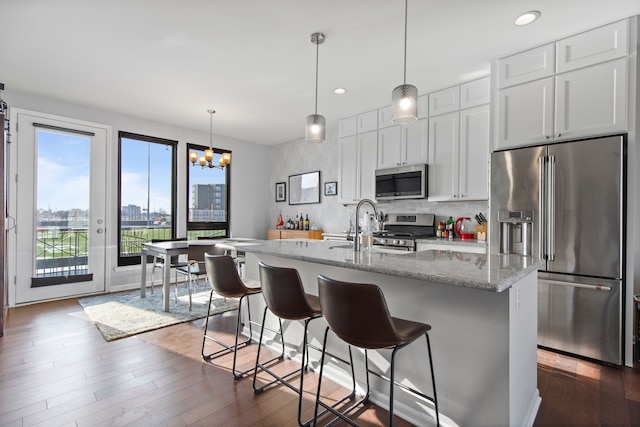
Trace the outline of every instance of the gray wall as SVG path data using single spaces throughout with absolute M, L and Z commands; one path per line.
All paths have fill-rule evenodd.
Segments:
M 355 226 L 355 205 L 344 205 L 338 202 L 339 196 L 324 196 L 322 185 L 320 204 L 289 205 L 288 194 L 286 202 L 275 202 L 275 182 L 288 182 L 288 175 L 321 170 L 321 182 L 339 181 L 338 173 L 340 160 L 337 130 L 332 128 L 327 134 L 327 139 L 324 144 L 306 143 L 303 138 L 281 144 L 272 148 L 270 161 L 273 166 L 270 172 L 270 219 L 269 226 L 274 229 L 280 213 L 286 222 L 288 216 L 294 219 L 297 213 L 309 214 L 310 222 L 326 232 L 341 232 L 348 229 L 351 221 Z M 435 213 L 437 221 L 446 220 L 450 215 L 454 218 L 465 216 L 473 218 L 479 212 L 488 213 L 488 201 L 448 202 L 429 202 L 423 199 L 417 200 L 389 201 L 376 206 L 385 213 Z

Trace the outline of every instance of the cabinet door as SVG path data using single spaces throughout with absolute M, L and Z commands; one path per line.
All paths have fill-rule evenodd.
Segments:
M 357 132 L 362 133 L 377 130 L 378 126 L 378 110 L 374 110 L 369 112 L 357 115 Z
M 340 156 L 339 184 L 340 188 L 338 193 L 341 203 L 354 203 L 357 198 L 357 194 L 356 190 L 358 183 L 357 175 L 359 174 L 357 140 L 355 135 L 348 137 L 339 139 Z
M 359 165 L 359 191 L 356 198 L 360 199 L 365 198 L 375 200 L 375 172 L 377 165 L 377 149 L 378 131 L 373 131 L 362 134 L 358 134 L 358 143 L 360 164 Z
M 458 190 L 458 182 L 457 169 L 459 142 L 459 112 L 429 118 L 429 148 L 428 185 L 428 201 L 455 200 Z
M 584 136 L 589 136 L 627 130 L 627 58 L 617 60 L 562 74 L 556 77 L 556 103 L 555 138 L 572 138 Z
M 490 102 L 490 76 L 463 84 L 460 87 L 460 107 L 462 109 L 480 105 L 487 104 Z
M 553 76 L 555 72 L 555 45 L 553 43 L 536 48 L 501 59 L 498 64 L 498 87 L 503 88 L 547 77 Z
M 456 86 L 435 92 L 429 94 L 429 116 L 451 112 L 460 109 L 460 86 Z
M 338 126 L 338 137 L 340 138 L 357 134 L 357 116 L 352 117 L 346 118 L 339 121 Z
M 418 115 L 418 119 L 424 118 L 428 117 L 429 113 L 429 100 L 428 93 L 424 95 L 418 97 L 417 111 Z
M 389 168 L 398 166 L 401 162 L 400 158 L 402 141 L 402 135 L 403 131 L 400 125 L 394 125 L 394 126 L 381 129 L 378 132 L 378 147 L 377 168 L 382 169 Z
M 387 128 L 385 127 L 395 126 L 392 120 L 392 106 L 386 106 L 378 109 L 378 129 Z
M 459 194 L 461 200 L 489 200 L 489 167 L 490 111 L 489 104 L 464 110 L 460 111 L 460 148 L 459 167 L 460 185 Z
M 557 73 L 565 72 L 619 58 L 629 55 L 629 25 L 627 19 L 607 25 L 561 40 L 556 43 L 557 58 Z
M 412 124 L 402 127 L 403 139 L 401 146 L 400 161 L 403 164 L 424 164 L 428 163 L 428 140 L 429 136 L 428 132 L 429 126 L 429 122 L 427 118 L 423 118 Z
M 497 129 L 498 137 L 496 145 L 497 149 L 516 147 L 547 141 L 553 137 L 554 77 L 549 78 L 507 88 L 499 91 L 498 98 Z

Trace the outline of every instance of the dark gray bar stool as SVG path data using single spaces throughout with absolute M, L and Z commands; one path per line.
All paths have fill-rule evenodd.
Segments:
M 248 297 L 262 292 L 259 282 L 254 280 L 240 279 L 234 259 L 227 255 L 212 255 L 205 252 L 205 265 L 207 276 L 211 288 L 209 307 L 205 322 L 203 341 L 201 354 L 205 361 L 233 351 L 233 365 L 232 372 L 235 380 L 254 370 L 253 368 L 240 372 L 236 370 L 237 349 L 250 345 L 252 340 L 252 327 L 251 312 Z M 235 342 L 234 346 L 229 346 L 210 335 L 207 335 L 211 304 L 214 293 L 227 298 L 240 298 L 236 323 Z M 246 297 L 249 326 L 249 338 L 238 343 L 241 330 L 241 318 L 242 304 Z M 222 349 L 209 354 L 205 354 L 205 344 L 208 339 L 223 347 Z
M 427 324 L 392 317 L 388 310 L 385 298 L 380 288 L 373 284 L 365 284 L 337 281 L 321 275 L 318 278 L 318 289 L 321 308 L 328 325 L 324 333 L 323 349 L 316 401 L 316 421 L 317 421 L 323 369 L 327 336 L 330 329 L 342 340 L 348 344 L 364 349 L 367 386 L 366 394 L 362 399 L 341 413 L 330 408 L 330 411 L 341 419 L 352 425 L 357 425 L 345 415 L 362 403 L 366 403 L 369 398 L 369 384 L 368 349 L 392 349 L 390 381 L 389 426 L 393 426 L 394 385 L 398 385 L 394 379 L 396 352 L 424 335 L 426 337 L 433 390 L 433 398 L 413 390 L 409 390 L 433 402 L 435 407 L 437 425 L 440 425 L 432 356 L 428 332 L 432 327 Z
M 311 424 L 314 420 L 313 418 L 303 422 L 301 418 L 304 386 L 304 373 L 308 368 L 309 358 L 307 336 L 308 326 L 312 319 L 322 318 L 319 297 L 305 293 L 303 285 L 297 270 L 293 268 L 276 267 L 260 262 L 259 267 L 262 292 L 266 305 L 264 311 L 253 382 L 254 393 L 259 394 L 270 386 L 279 382 L 299 394 L 298 409 L 298 425 L 303 426 Z M 301 367 L 281 376 L 277 375 L 265 366 L 268 362 L 260 363 L 260 352 L 265 326 L 264 327 L 268 309 L 278 318 L 280 330 L 274 332 L 280 335 L 282 344 L 282 353 L 279 357 L 284 358 L 285 349 L 282 323 L 282 319 L 289 320 L 304 320 L 304 326 Z M 271 375 L 274 380 L 260 387 L 256 387 L 256 379 L 259 368 Z M 300 384 L 299 389 L 291 384 L 287 378 L 300 372 Z M 355 377 L 352 391 L 333 406 L 355 397 Z

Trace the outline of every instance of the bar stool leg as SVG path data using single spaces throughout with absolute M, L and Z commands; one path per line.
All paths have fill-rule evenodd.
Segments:
M 205 329 L 203 339 L 201 354 L 203 359 L 207 361 L 229 352 L 234 352 L 232 374 L 233 372 L 234 379 L 239 379 L 247 373 L 255 369 L 255 367 L 238 373 L 236 369 L 237 349 L 243 346 L 251 345 L 252 339 L 250 335 L 246 341 L 239 342 L 239 338 L 241 321 L 240 319 L 243 305 L 243 301 L 248 295 L 242 296 L 239 301 L 238 312 L 236 322 L 236 331 L 235 342 L 233 346 L 230 346 L 218 340 L 211 336 L 207 335 L 208 327 L 208 322 L 211 310 L 211 302 L 214 291 L 212 288 L 210 295 L 210 299 L 206 319 L 204 325 Z M 204 354 L 205 345 L 207 339 L 214 342 L 223 348 L 215 352 L 208 354 Z M 249 310 L 249 321 L 251 326 L 251 315 Z M 248 305 L 248 298 L 247 300 L 247 307 Z
M 364 402 L 364 399 L 360 400 L 345 411 L 341 413 L 334 409 L 334 407 L 346 400 L 355 396 L 355 386 L 356 388 L 355 371 L 353 365 L 353 360 L 351 346 L 348 346 L 349 350 L 350 363 L 352 372 L 353 386 L 352 392 L 348 396 L 337 402 L 332 407 L 320 401 L 321 386 L 323 374 L 324 362 L 326 351 L 326 346 L 328 334 L 330 328 L 328 326 L 325 331 L 323 342 L 323 347 L 320 364 L 320 371 L 319 375 L 315 406 L 313 421 L 313 426 L 316 427 L 318 418 L 328 411 L 332 412 L 337 418 L 331 421 L 327 426 L 331 426 L 341 419 L 354 427 L 358 427 L 358 425 L 347 417 L 345 415 L 359 405 Z M 319 406 L 323 406 L 326 410 L 322 413 L 318 413 Z M 366 398 L 368 399 L 369 390 L 368 389 Z M 367 387 L 368 385 L 368 374 L 367 376 Z
M 436 426 L 440 426 L 439 417 L 439 412 L 435 381 L 433 363 L 431 348 L 430 343 L 430 339 L 428 333 L 425 333 L 427 344 L 429 356 L 430 369 L 431 373 L 433 392 L 434 397 L 433 398 L 435 408 L 436 416 Z

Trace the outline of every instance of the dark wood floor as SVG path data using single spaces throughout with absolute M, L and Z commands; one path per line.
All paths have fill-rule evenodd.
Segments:
M 202 362 L 199 352 L 202 336 L 201 321 L 182 324 L 108 343 L 85 317 L 76 300 L 65 300 L 9 309 L 4 338 L 0 338 L 0 425 L 5 426 L 215 426 L 296 426 L 297 395 L 285 387 L 278 387 L 256 396 L 253 392 L 250 378 L 233 381 L 230 371 L 231 359 L 226 356 L 211 363 Z M 543 400 L 534 426 L 640 426 L 640 371 L 599 365 L 539 350 L 538 384 Z M 366 426 L 386 425 L 388 413 L 373 404 L 357 412 L 357 421 Z M 308 375 L 305 397 L 306 416 L 311 416 L 315 374 Z M 233 313 L 217 317 L 217 327 L 227 331 L 226 339 L 232 339 Z M 255 360 L 254 346 L 242 350 L 241 364 L 249 367 Z M 323 393 L 325 399 L 334 399 L 343 393 L 337 386 L 328 384 Z M 396 417 L 396 426 L 410 425 Z

